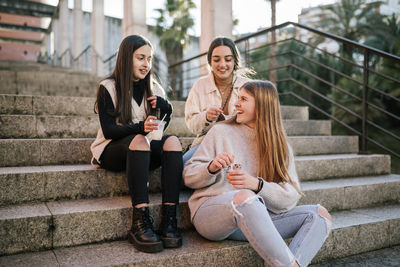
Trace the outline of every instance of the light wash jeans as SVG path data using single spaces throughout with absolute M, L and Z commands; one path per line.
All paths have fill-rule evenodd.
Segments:
M 198 145 L 196 146 L 195 146 L 188 150 L 183 156 L 183 165 L 185 165 L 187 161 L 189 161 L 192 157 L 195 152 L 196 152 L 199 147 L 199 145 Z
M 235 205 L 233 202 L 233 198 L 238 191 L 232 191 L 211 198 L 205 201 L 198 209 L 193 219 L 193 223 L 199 234 L 208 239 L 216 241 L 228 238 L 233 240 L 248 241 L 255 250 L 266 262 L 272 266 L 292 266 L 295 260 L 301 266 L 307 266 L 320 249 L 329 234 L 331 226 L 331 222 L 317 212 L 320 205 L 312 205 L 298 206 L 287 212 L 276 214 L 268 211 L 261 197 L 257 195 L 250 197 L 243 202 Z M 288 247 L 283 239 L 294 237 Z

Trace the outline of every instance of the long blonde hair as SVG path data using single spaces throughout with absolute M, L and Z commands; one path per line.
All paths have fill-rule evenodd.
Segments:
M 246 90 L 251 95 L 255 98 L 256 130 L 256 139 L 258 151 L 258 168 L 257 175 L 269 182 L 273 182 L 278 183 L 283 182 L 287 182 L 293 185 L 298 192 L 302 194 L 297 184 L 293 182 L 288 172 L 290 153 L 285 132 L 283 128 L 280 110 L 280 106 L 278 94 L 276 87 L 270 81 L 251 81 L 246 83 L 242 86 L 242 90 Z

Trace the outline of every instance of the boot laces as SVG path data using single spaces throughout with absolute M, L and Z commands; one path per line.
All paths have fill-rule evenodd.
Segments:
M 147 208 L 143 214 L 142 213 L 142 217 L 143 227 L 145 228 L 149 228 L 153 230 L 153 225 L 154 221 L 152 217 L 149 215 L 149 211 Z

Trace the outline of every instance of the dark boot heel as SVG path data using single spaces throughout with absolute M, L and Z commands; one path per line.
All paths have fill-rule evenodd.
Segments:
M 162 241 L 165 248 L 177 248 L 182 246 L 182 237 L 177 227 L 176 210 L 176 205 L 163 205 L 162 208 L 162 219 L 161 224 L 159 230 L 160 238 Z
M 143 252 L 152 253 L 159 252 L 163 250 L 163 244 L 156 233 L 154 233 L 153 226 L 153 221 L 149 214 L 149 207 L 143 207 L 141 208 L 133 208 L 133 214 L 132 227 L 128 234 L 128 239 L 134 246 L 138 250 Z

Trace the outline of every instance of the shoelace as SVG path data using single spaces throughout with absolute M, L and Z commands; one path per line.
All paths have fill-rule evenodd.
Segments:
M 153 231 L 153 225 L 154 221 L 152 217 L 147 213 L 143 218 L 144 225 L 148 228 L 151 228 Z
M 147 210 L 141 214 L 142 216 L 142 220 L 140 221 L 139 222 L 138 226 L 139 228 L 144 230 L 145 229 L 150 229 L 154 230 L 153 227 L 154 220 L 153 219 L 149 214 L 149 211 Z

